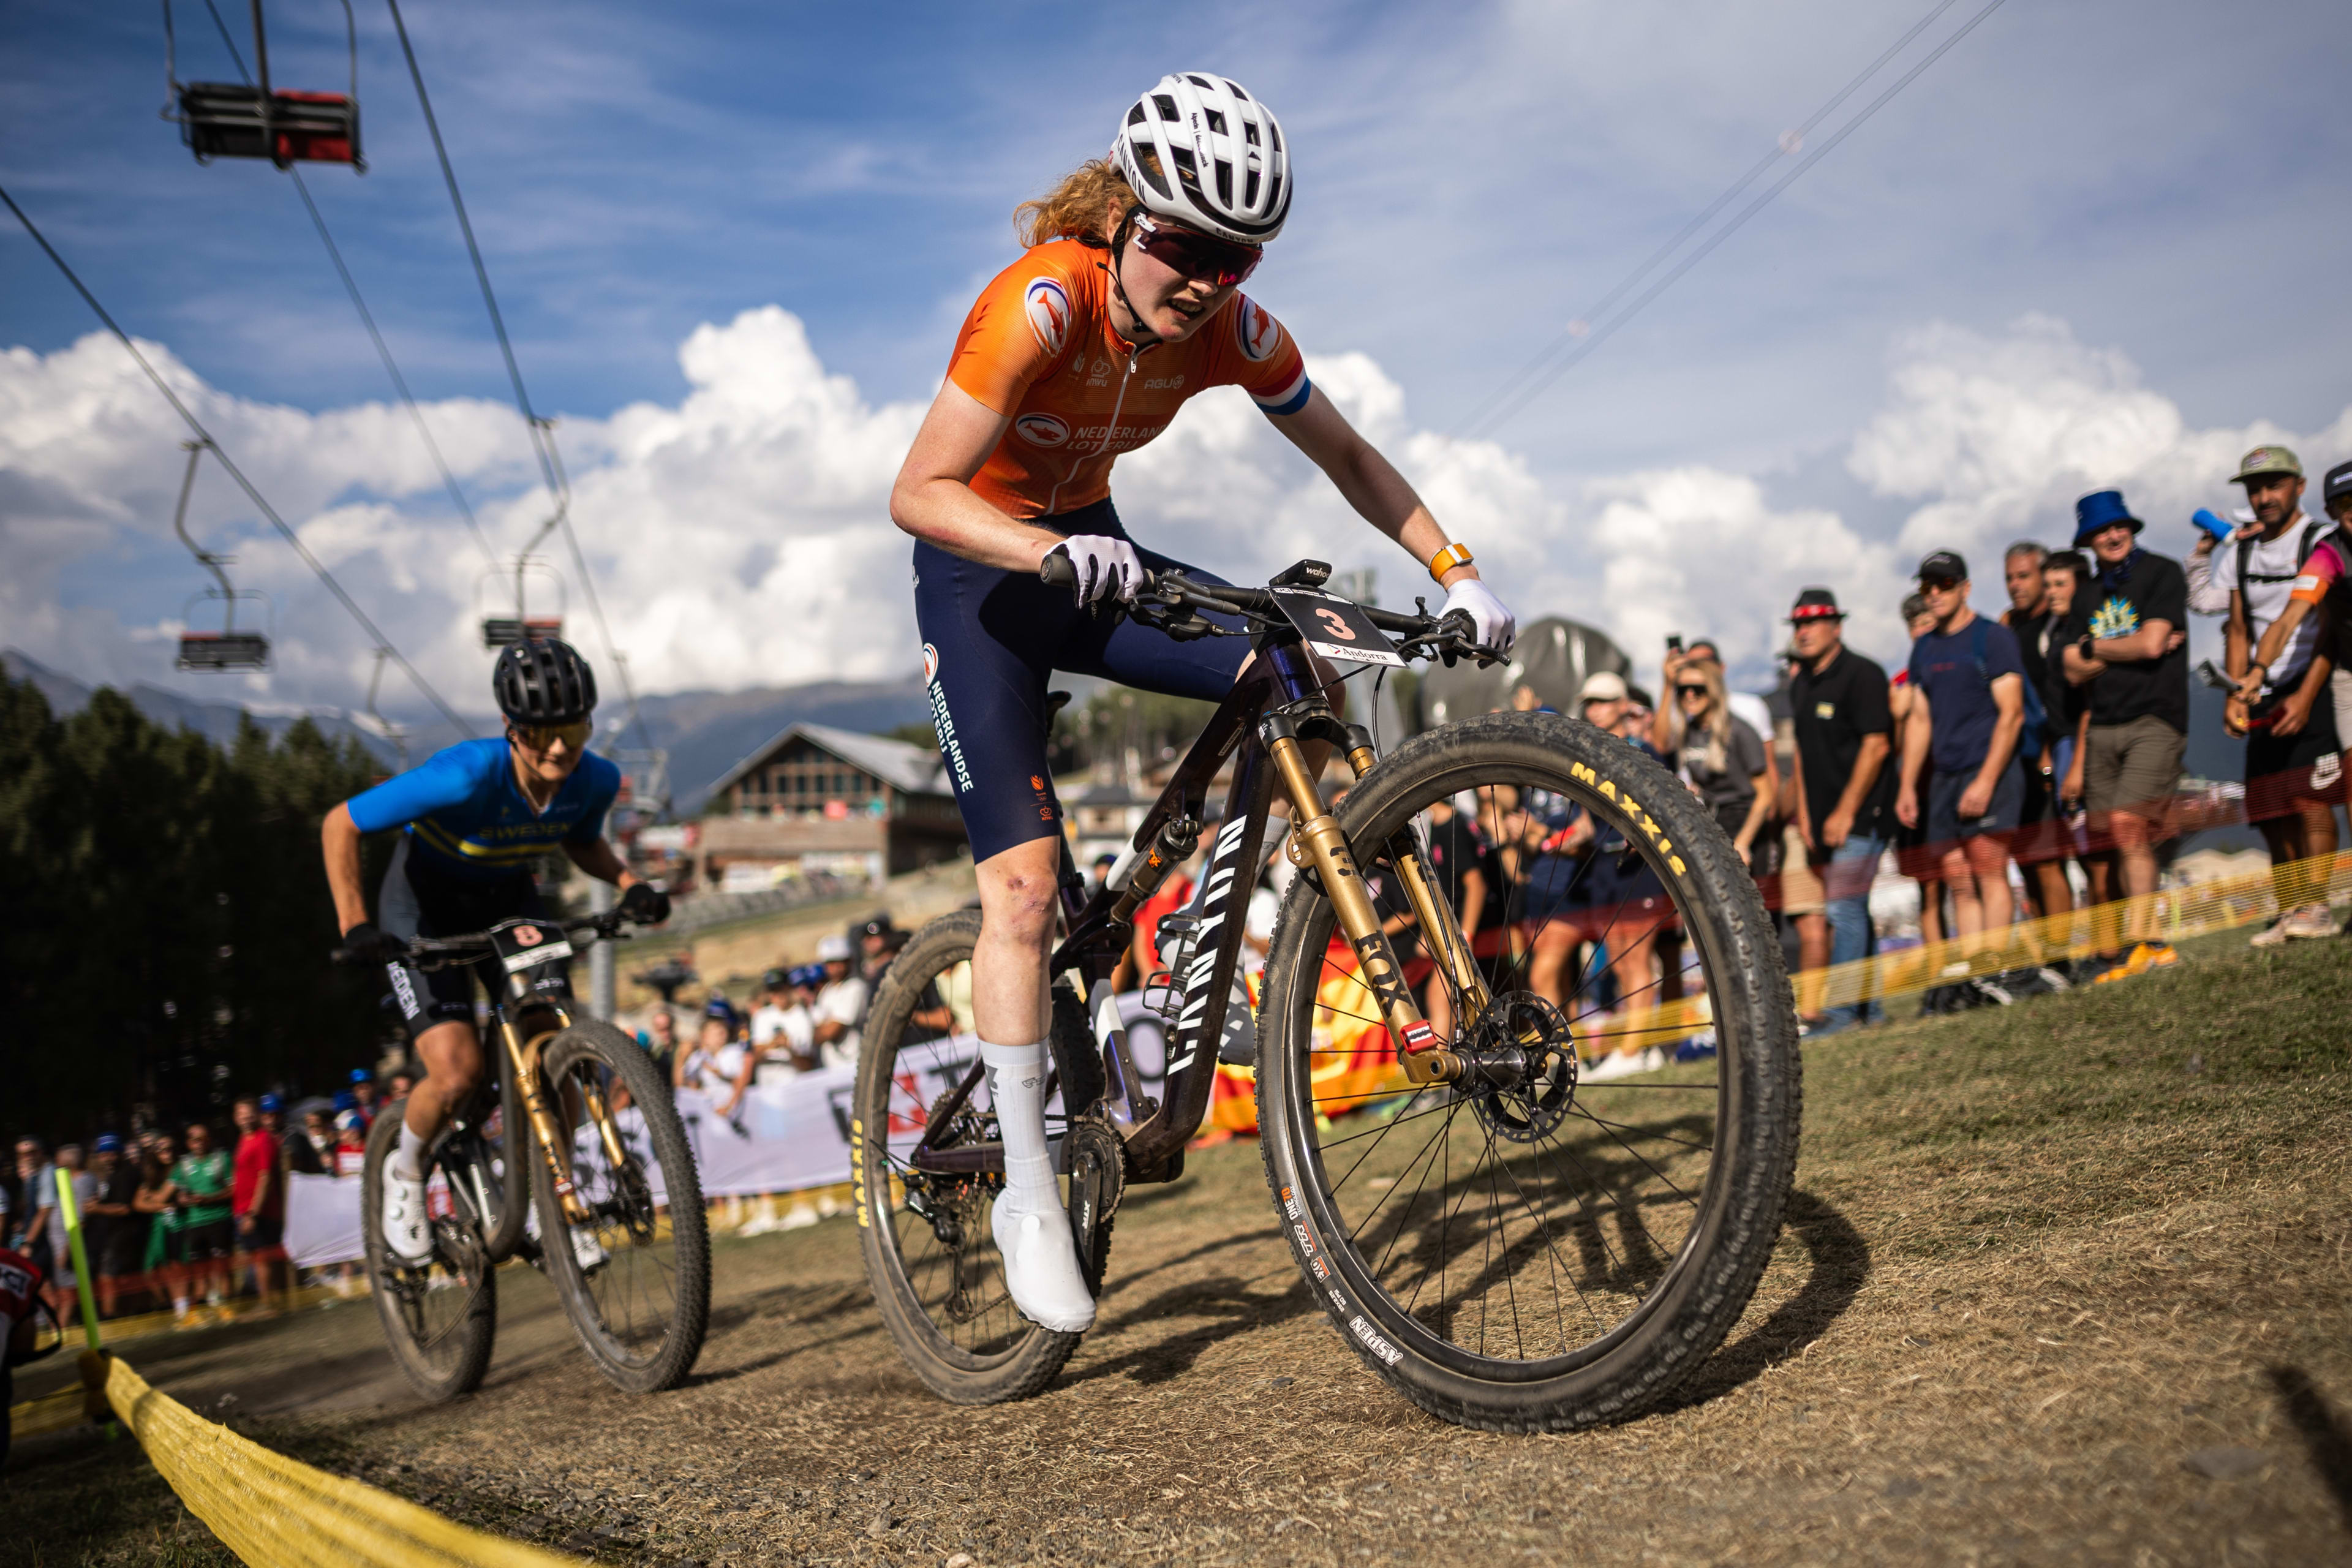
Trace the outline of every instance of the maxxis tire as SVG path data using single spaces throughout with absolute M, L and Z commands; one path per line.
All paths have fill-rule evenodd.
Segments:
M 703 1345 L 709 1324 L 710 1261 L 706 1214 L 696 1164 L 669 1087 L 635 1040 L 607 1022 L 582 1019 L 550 1041 L 541 1057 L 543 1077 L 550 1085 L 560 1085 L 569 1068 L 590 1059 L 612 1070 L 639 1110 L 666 1187 L 667 1213 L 676 1251 L 674 1305 L 667 1335 L 657 1353 L 641 1363 L 624 1359 L 604 1342 L 595 1301 L 568 1241 L 568 1229 L 546 1160 L 532 1148 L 533 1193 L 539 1208 L 542 1268 L 556 1289 L 583 1350 L 608 1381 L 627 1393 L 646 1394 L 673 1388 L 689 1373 Z
M 1573 797 L 1628 836 L 1667 887 L 1716 983 L 1718 1149 L 1688 1236 L 1663 1279 L 1622 1323 L 1622 1337 L 1558 1377 L 1477 1377 L 1435 1359 L 1444 1347 L 1379 1288 L 1339 1224 L 1316 1144 L 1303 1031 L 1333 921 L 1329 907 L 1303 878 L 1286 898 L 1272 941 L 1262 1008 L 1257 1096 L 1265 1173 L 1293 1257 L 1342 1339 L 1370 1369 L 1427 1412 L 1462 1426 L 1505 1432 L 1565 1431 L 1628 1419 L 1656 1405 L 1717 1348 L 1746 1308 L 1777 1239 L 1798 1153 L 1802 1087 L 1793 1005 L 1772 925 L 1755 884 L 1727 837 L 1679 781 L 1641 752 L 1579 721 L 1537 713 L 1494 713 L 1422 734 L 1400 746 L 1351 790 L 1337 817 L 1364 861 L 1416 804 L 1447 790 L 1449 773 L 1467 785 L 1482 764 L 1577 771 L 1595 786 Z
M 392 1263 L 383 1238 L 382 1218 L 384 1173 L 397 1147 L 406 1103 L 404 1097 L 381 1105 L 371 1129 L 362 1169 L 362 1214 L 364 1259 L 373 1298 L 393 1357 L 413 1386 L 429 1401 L 445 1402 L 473 1391 L 483 1379 L 493 1353 L 496 1322 L 496 1268 L 487 1268 L 462 1321 L 450 1330 L 446 1353 L 436 1367 L 415 1343 L 383 1279 Z
M 852 1111 L 853 1176 L 861 1253 L 877 1310 L 907 1364 L 925 1385 L 949 1402 L 971 1406 L 1001 1404 L 1032 1396 L 1052 1382 L 1083 1337 L 1027 1324 L 1028 1331 L 1000 1354 L 984 1356 L 969 1353 L 936 1331 L 907 1274 L 894 1242 L 891 1173 L 887 1159 L 887 1131 L 869 1139 L 867 1129 L 887 1130 L 897 1046 L 926 984 L 953 963 L 969 959 L 979 937 L 980 912 L 958 910 L 927 923 L 892 963 L 868 1009 Z M 1101 1241 L 1108 1248 L 1108 1222 Z

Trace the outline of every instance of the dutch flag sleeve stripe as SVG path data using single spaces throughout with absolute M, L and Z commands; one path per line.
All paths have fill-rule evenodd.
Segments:
M 1265 394 L 1253 394 L 1254 399 L 1264 411 L 1272 416 L 1284 416 L 1295 414 L 1304 408 L 1313 389 L 1303 365 L 1291 382 L 1276 391 Z

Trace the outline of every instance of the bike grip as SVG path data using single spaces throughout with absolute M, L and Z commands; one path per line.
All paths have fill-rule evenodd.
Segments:
M 1039 578 L 1045 584 L 1074 589 L 1078 582 L 1075 564 L 1066 552 L 1060 552 L 1049 553 L 1042 560 L 1039 571 Z
M 2225 543 L 2235 534 L 2237 525 L 2209 509 L 2200 508 L 2194 512 L 2192 521 Z

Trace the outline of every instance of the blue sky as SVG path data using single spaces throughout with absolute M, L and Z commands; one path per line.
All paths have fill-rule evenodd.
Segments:
M 1293 224 L 1253 286 L 1312 353 L 1363 355 L 1402 399 L 1397 439 L 1439 434 L 1925 10 L 1832 0 L 1688 5 L 675 6 L 412 2 L 406 14 L 536 400 L 583 432 L 635 404 L 677 408 L 691 391 L 679 350 L 697 330 L 773 304 L 802 322 L 815 362 L 875 408 L 927 398 L 971 293 L 1012 256 L 1009 207 L 1103 145 L 1123 104 L 1166 68 L 1209 67 L 1241 78 L 1284 116 L 1300 170 Z M 1533 496 L 1572 513 L 1517 542 L 1549 563 L 1587 561 L 1593 494 L 1633 475 L 1695 467 L 1752 479 L 1771 516 L 1822 510 L 1892 549 L 1926 499 L 1857 474 L 1853 452 L 1921 333 L 1940 325 L 1998 342 L 2029 313 L 2063 323 L 2083 356 L 2116 355 L 2194 431 L 2321 432 L 2344 413 L 2352 325 L 2339 300 L 2352 217 L 2341 193 L 2352 133 L 2333 86 L 2352 61 L 2352 7 L 2013 0 L 1628 329 L 1495 435 Z M 384 380 L 283 175 L 261 163 L 195 165 L 163 122 L 163 29 L 152 8 L 19 0 L 0 12 L 0 176 L 124 322 L 225 397 L 322 416 L 384 397 Z M 383 9 L 356 0 L 369 174 L 318 167 L 308 177 L 421 397 L 503 399 L 506 388 Z M 192 587 L 141 481 L 117 495 L 118 526 L 75 536 L 43 580 L 48 607 L 152 626 Z M 0 232 L 0 346 L 51 360 L 94 324 L 27 241 Z M 340 5 L 278 0 L 269 7 L 273 74 L 280 85 L 337 88 L 346 76 Z M 389 527 L 442 528 L 433 495 L 356 475 L 319 479 L 299 511 L 382 501 Z M 232 70 L 201 3 L 178 5 L 182 77 L 227 79 Z M 524 479 L 486 456 L 467 481 L 524 508 Z M 46 646 L 102 677 L 124 668 L 88 635 Z M 776 675 L 772 658 L 731 675 L 681 665 L 677 679 L 746 682 Z M 1549 608 L 1601 618 L 1566 574 Z M 343 673 L 278 693 L 325 701 Z M 1918 47 L 1979 9 L 1961 0 Z

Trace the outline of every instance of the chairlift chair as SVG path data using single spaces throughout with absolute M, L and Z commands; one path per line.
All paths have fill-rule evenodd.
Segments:
M 349 0 L 344 0 L 352 82 L 349 94 L 272 89 L 261 0 L 251 0 L 257 84 L 179 81 L 176 77 L 175 44 L 169 0 L 165 0 L 168 80 L 173 101 L 163 115 L 181 125 L 184 142 L 202 164 L 219 157 L 268 159 L 282 170 L 299 162 L 344 163 L 363 173 L 356 79 L 356 32 Z
M 566 601 L 563 579 L 537 557 L 518 556 L 511 570 L 501 570 L 485 574 L 478 588 L 478 605 L 489 599 L 495 588 L 502 598 L 507 591 L 512 595 L 512 611 L 483 609 L 480 624 L 484 647 L 495 650 L 528 640 L 559 640 L 562 634 Z M 536 584 L 543 599 L 536 614 L 528 602 Z M 551 591 L 556 607 L 551 615 L 544 606 L 544 597 Z
M 215 601 L 223 605 L 223 628 L 219 631 L 185 629 L 179 638 L 175 669 L 209 672 L 264 670 L 269 668 L 270 638 L 267 632 L 236 627 L 238 603 L 258 602 L 266 626 L 270 615 L 268 596 L 257 590 L 235 590 L 224 568 L 235 558 L 208 552 L 197 545 L 185 529 L 185 513 L 202 452 L 209 442 L 183 442 L 189 458 L 174 516 L 174 531 L 198 562 L 215 576 L 218 585 L 191 599 L 183 623 L 194 620 L 196 605 Z

